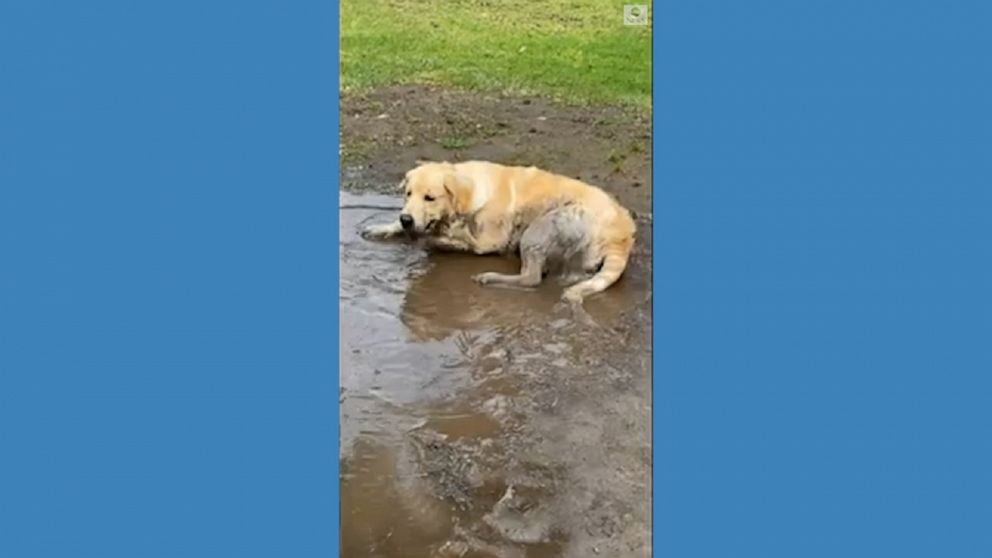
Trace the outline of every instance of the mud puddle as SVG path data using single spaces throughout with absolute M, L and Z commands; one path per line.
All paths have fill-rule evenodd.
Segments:
M 534 292 L 478 287 L 469 277 L 484 271 L 514 271 L 519 264 L 509 258 L 429 253 L 408 242 L 370 242 L 357 235 L 363 223 L 393 219 L 401 202 L 394 196 L 341 193 L 341 472 L 342 557 L 470 557 L 647 556 L 650 552 L 650 325 L 649 222 L 639 223 L 641 240 L 625 278 L 607 292 L 588 300 L 585 307 L 597 324 L 579 323 L 558 301 L 563 286 L 551 279 Z

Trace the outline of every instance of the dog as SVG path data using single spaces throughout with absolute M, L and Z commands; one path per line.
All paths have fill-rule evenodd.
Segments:
M 364 238 L 381 239 L 407 234 L 412 237 L 424 237 L 429 248 L 462 251 L 478 254 L 519 253 L 521 262 L 520 274 L 480 273 L 472 278 L 480 284 L 530 288 L 538 286 L 554 265 L 584 273 L 584 279 L 564 290 L 562 299 L 580 305 L 585 298 L 608 288 L 620 278 L 626 268 L 635 241 L 636 225 L 630 212 L 600 188 L 533 167 L 506 166 L 482 161 L 459 162 L 422 162 L 407 173 L 400 185 L 405 195 L 405 204 L 397 220 L 391 223 L 372 225 L 362 231 Z

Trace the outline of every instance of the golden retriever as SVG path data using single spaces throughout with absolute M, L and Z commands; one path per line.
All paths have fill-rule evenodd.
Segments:
M 396 222 L 369 226 L 362 233 L 367 238 L 383 238 L 405 234 L 424 237 L 432 248 L 485 254 L 519 252 L 522 264 L 520 274 L 482 273 L 472 277 L 481 284 L 526 287 L 537 287 L 553 264 L 586 273 L 586 278 L 564 290 L 562 299 L 580 304 L 586 296 L 603 291 L 617 281 L 624 271 L 634 244 L 636 227 L 630 212 L 604 191 L 580 181 L 531 167 L 516 167 L 478 161 L 460 163 L 436 162 L 422 163 L 407 173 L 401 184 L 406 202 Z

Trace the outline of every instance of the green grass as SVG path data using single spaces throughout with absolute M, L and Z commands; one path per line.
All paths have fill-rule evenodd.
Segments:
M 451 150 L 463 149 L 470 145 L 467 139 L 459 137 L 450 136 L 441 138 L 437 142 L 446 149 Z
M 341 52 L 342 90 L 349 91 L 399 84 L 435 84 L 470 89 L 541 95 L 572 103 L 611 103 L 650 109 L 651 97 L 651 27 L 623 26 L 623 0 L 341 0 Z

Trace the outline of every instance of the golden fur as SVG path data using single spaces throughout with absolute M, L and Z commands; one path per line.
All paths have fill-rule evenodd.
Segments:
M 407 173 L 403 183 L 405 202 L 401 217 L 406 221 L 406 232 L 426 235 L 432 247 L 484 254 L 521 250 L 524 265 L 520 276 L 482 274 L 475 279 L 484 284 L 511 284 L 529 287 L 539 283 L 545 260 L 552 248 L 578 256 L 583 270 L 593 275 L 564 291 L 563 299 L 580 303 L 586 296 L 606 289 L 622 275 L 633 247 L 636 228 L 630 213 L 603 190 L 580 181 L 531 167 L 514 167 L 485 162 L 473 161 L 464 163 L 430 162 L 421 164 Z M 370 236 L 398 235 L 405 228 L 398 223 L 370 227 L 365 233 Z M 525 253 L 537 254 L 533 260 L 524 257 Z

